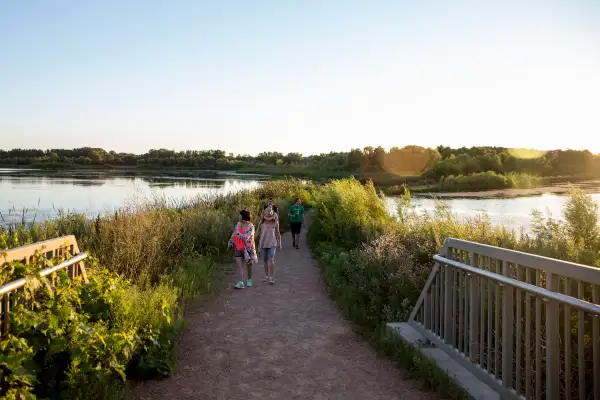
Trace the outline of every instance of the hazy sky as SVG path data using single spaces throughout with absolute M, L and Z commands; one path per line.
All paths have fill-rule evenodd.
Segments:
M 586 148 L 600 153 L 600 0 L 489 0 L 408 1 L 346 0 L 248 0 L 32 1 L 3 1 L 0 5 L 0 148 L 100 147 L 121 151 L 144 152 L 151 148 L 194 149 L 218 148 L 237 153 L 268 151 L 315 153 L 370 145 L 387 147 L 414 144 L 427 146 L 498 145 L 513 147 L 560 148 Z

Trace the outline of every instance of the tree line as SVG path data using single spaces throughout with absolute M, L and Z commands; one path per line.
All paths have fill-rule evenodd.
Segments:
M 153 149 L 143 154 L 119 153 L 98 148 L 85 147 L 73 149 L 22 149 L 0 150 L 0 166 L 48 168 L 64 168 L 84 166 L 159 168 L 189 168 L 227 170 L 292 168 L 319 171 L 327 171 L 354 174 L 392 173 L 399 176 L 422 176 L 429 179 L 437 180 L 451 176 L 468 175 L 490 171 L 500 174 L 523 173 L 544 177 L 555 176 L 600 175 L 600 155 L 596 155 L 587 150 L 562 150 L 542 151 L 530 149 L 512 149 L 501 147 L 471 147 L 453 148 L 442 146 L 433 149 L 419 146 L 406 146 L 401 148 L 395 147 L 388 150 L 381 147 L 368 147 L 347 152 L 333 152 L 307 156 L 297 153 L 264 152 L 257 155 L 236 155 L 220 150 L 195 150 L 177 151 L 165 149 Z

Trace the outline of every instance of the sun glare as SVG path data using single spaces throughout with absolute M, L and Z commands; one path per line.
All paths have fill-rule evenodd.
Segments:
M 509 154 L 516 158 L 521 159 L 533 159 L 540 158 L 544 156 L 546 152 L 544 151 L 534 149 L 516 148 L 511 148 L 513 149 L 508 149 L 508 154 Z

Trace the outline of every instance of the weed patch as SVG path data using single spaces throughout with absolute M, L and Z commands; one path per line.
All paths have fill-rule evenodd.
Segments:
M 215 279 L 219 276 L 218 263 L 225 259 L 227 242 L 240 209 L 250 210 L 257 220 L 267 199 L 272 198 L 280 208 L 283 228 L 287 223 L 287 207 L 295 197 L 300 197 L 309 206 L 315 189 L 311 184 L 292 179 L 281 182 L 269 182 L 257 190 L 213 198 L 199 197 L 187 202 L 174 203 L 162 197 L 132 200 L 111 214 L 91 220 L 80 214 L 62 214 L 55 220 L 34 223 L 16 222 L 0 227 L 0 250 L 70 234 L 75 234 L 82 250 L 92 255 L 87 261 L 89 282 L 69 278 L 64 271 L 57 274 L 56 284 L 38 274 L 48 264 L 41 257 L 29 264 L 5 263 L 0 272 L 0 285 L 25 276 L 28 282 L 10 313 L 11 324 L 9 334 L 0 341 L 0 397 L 11 399 L 123 399 L 127 380 L 161 378 L 171 374 L 175 366 L 175 350 L 177 337 L 183 326 L 183 306 L 185 301 L 213 291 Z
M 438 201 L 434 213 L 417 213 L 410 206 L 410 194 L 406 192 L 398 204 L 398 219 L 393 219 L 383 212 L 383 202 L 378 199 L 371 184 L 362 185 L 356 180 L 349 179 L 330 183 L 315 192 L 314 207 L 317 211 L 309 232 L 309 242 L 321 266 L 325 283 L 329 291 L 338 301 L 345 314 L 366 331 L 373 342 L 398 358 L 427 386 L 445 393 L 449 385 L 427 359 L 417 357 L 412 349 L 400 345 L 394 350 L 388 340 L 381 339 L 381 331 L 387 322 L 406 321 L 434 265 L 433 259 L 447 238 L 452 237 L 600 267 L 600 228 L 598 222 L 598 206 L 590 196 L 581 191 L 572 191 L 564 206 L 564 222 L 537 212 L 533 214 L 533 234 L 527 234 L 492 224 L 484 213 L 463 220 L 452 213 L 443 202 Z

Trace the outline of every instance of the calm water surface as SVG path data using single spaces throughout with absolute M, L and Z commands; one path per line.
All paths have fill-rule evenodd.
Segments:
M 161 195 L 174 202 L 200 195 L 210 196 L 235 192 L 260 186 L 265 177 L 234 175 L 221 175 L 215 178 L 214 174 L 209 178 L 187 178 L 150 176 L 130 177 L 104 173 L 66 172 L 59 174 L 49 174 L 43 171 L 4 169 L 0 168 L 0 212 L 5 223 L 11 220 L 20 219 L 23 212 L 27 220 L 34 219 L 38 220 L 55 217 L 58 210 L 82 212 L 90 216 L 94 216 L 113 210 L 131 200 Z M 532 210 L 537 209 L 545 213 L 549 212 L 556 218 L 562 219 L 562 209 L 566 196 L 547 194 L 539 196 L 514 198 L 463 199 L 455 198 L 445 199 L 446 203 L 454 213 L 460 217 L 472 216 L 479 212 L 486 212 L 493 223 L 501 223 L 517 229 L 523 227 L 528 231 Z M 434 212 L 435 207 L 434 200 L 426 198 L 413 197 L 413 206 L 416 211 Z M 396 206 L 395 199 L 387 198 L 388 206 L 391 213 L 395 213 Z M 600 202 L 600 194 L 592 194 L 595 200 Z
M 36 173 L 32 171 L 0 169 L 0 212 L 5 222 L 19 218 L 24 214 L 27 220 L 35 219 L 40 220 L 56 216 L 58 210 L 82 212 L 90 216 L 95 216 L 112 210 L 128 202 L 160 195 L 174 202 L 200 195 L 213 196 L 217 194 L 225 194 L 258 187 L 262 181 L 255 177 L 245 177 L 240 175 L 203 178 L 158 177 L 154 176 L 134 177 L 108 175 L 104 173 L 64 173 L 60 176 L 49 175 L 42 172 Z
M 454 198 L 443 200 L 457 216 L 462 217 L 474 216 L 475 214 L 485 212 L 493 224 L 502 224 L 517 229 L 523 228 L 529 232 L 532 211 L 536 209 L 546 214 L 550 213 L 554 219 L 563 219 L 562 208 L 567 197 L 565 195 L 545 194 L 539 196 L 507 198 L 466 199 Z M 418 212 L 432 213 L 435 209 L 435 200 L 428 198 L 412 197 L 412 203 L 413 209 Z M 397 215 L 396 208 L 396 200 L 388 198 L 388 207 L 391 213 Z M 596 201 L 600 203 L 600 194 L 591 194 Z

